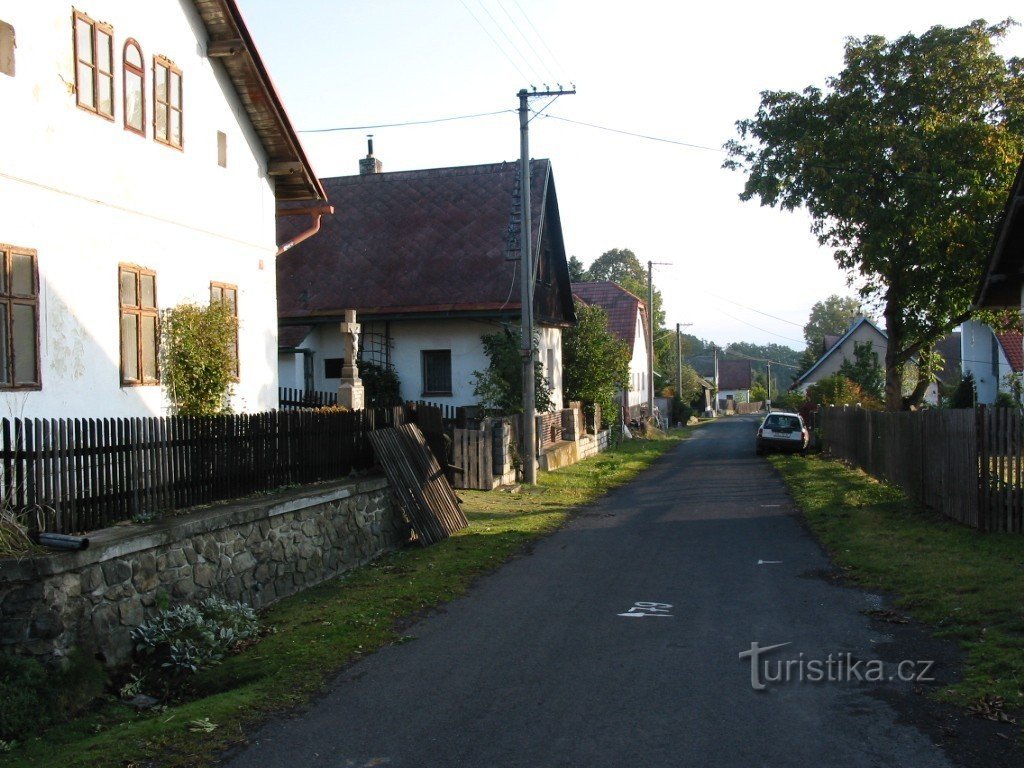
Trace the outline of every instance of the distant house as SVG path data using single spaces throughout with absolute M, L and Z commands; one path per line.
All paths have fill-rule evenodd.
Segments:
M 997 333 L 987 325 L 975 320 L 971 320 L 964 323 L 961 329 L 963 375 L 973 374 L 978 404 L 993 404 L 999 392 L 1011 392 L 1008 375 L 1024 373 L 1024 340 L 1019 332 Z
M 234 0 L 154 0 L 143 2 L 10 0 L 0 5 L 0 322 L 0 398 L 3 416 L 60 417 L 123 417 L 161 414 L 168 406 L 161 385 L 158 313 L 183 301 L 229 303 L 239 320 L 234 411 L 258 411 L 277 407 L 275 260 L 278 252 L 274 210 L 280 201 L 294 201 L 308 212 L 295 220 L 310 233 L 309 219 L 327 211 L 325 193 L 309 163 Z
M 319 236 L 293 248 L 277 264 L 280 333 L 279 374 L 282 386 L 306 390 L 337 391 L 344 351 L 338 325 L 346 309 L 356 309 L 362 328 L 359 358 L 396 371 L 404 400 L 424 399 L 459 406 L 476 404 L 473 372 L 486 369 L 489 362 L 480 339 L 484 334 L 509 333 L 519 340 L 520 296 L 518 239 L 510 240 L 518 224 L 519 180 L 516 162 L 386 173 L 372 152 L 360 162 L 361 174 L 321 180 L 338 213 L 325 221 Z M 532 162 L 532 212 L 535 270 L 534 315 L 539 337 L 539 359 L 557 407 L 562 405 L 561 330 L 576 322 L 554 183 L 549 160 Z M 283 222 L 282 240 L 290 236 L 289 222 Z
M 750 360 L 742 360 L 720 359 L 718 363 L 718 393 L 717 397 L 720 410 L 733 410 L 736 403 L 748 403 L 750 399 L 750 392 L 752 385 L 752 372 Z
M 857 345 L 869 343 L 879 366 L 884 370 L 888 341 L 887 333 L 869 318 L 861 316 L 854 320 L 844 334 L 837 336 L 825 336 L 820 357 L 811 368 L 795 380 L 790 389 L 804 393 L 812 385 L 838 372 L 845 361 L 854 362 Z M 938 341 L 933 348 L 945 359 L 943 369 L 938 376 L 938 384 L 930 384 L 923 399 L 925 403 L 937 404 L 939 399 L 939 384 L 949 388 L 955 387 L 960 377 L 961 353 L 961 334 L 954 331 Z
M 648 340 L 649 329 L 645 302 L 613 281 L 596 281 L 592 282 L 575 282 L 571 284 L 573 295 L 588 305 L 601 307 L 608 315 L 608 330 L 625 343 L 631 352 L 627 390 L 622 392 L 620 401 L 627 414 L 627 419 L 638 417 L 641 407 L 648 405 Z
M 870 343 L 880 365 L 884 367 L 884 362 L 887 346 L 887 334 L 867 316 L 860 316 L 854 320 L 844 334 L 837 337 L 827 336 L 824 342 L 822 354 L 811 367 L 794 381 L 790 389 L 804 393 L 812 385 L 839 372 L 840 367 L 848 360 L 852 362 L 855 358 L 855 349 L 858 344 Z

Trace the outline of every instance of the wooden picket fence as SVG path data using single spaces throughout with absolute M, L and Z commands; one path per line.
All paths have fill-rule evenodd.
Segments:
M 975 409 L 932 409 L 916 412 L 889 413 L 858 408 L 822 408 L 817 415 L 823 448 L 827 453 L 901 489 L 911 498 L 953 519 L 984 531 L 1024 533 L 1024 418 L 1018 409 L 981 407 Z
M 337 392 L 330 392 L 312 391 L 290 388 L 279 388 L 279 409 L 284 410 L 313 409 L 337 405 Z
M 484 490 L 492 490 L 495 486 L 493 451 L 493 435 L 490 426 L 486 424 L 482 429 L 454 429 L 452 465 L 461 469 L 453 474 L 453 485 L 457 488 Z
M 374 455 L 367 436 L 371 430 L 403 423 L 402 408 L 344 413 L 323 413 L 312 411 L 283 411 L 225 416 L 110 419 L 5 419 L 0 422 L 0 481 L 5 507 L 40 517 L 44 529 L 65 534 L 89 531 L 129 519 L 143 519 L 163 513 L 291 485 L 340 478 L 374 466 Z

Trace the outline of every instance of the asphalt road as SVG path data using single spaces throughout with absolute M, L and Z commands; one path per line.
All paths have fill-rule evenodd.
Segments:
M 246 768 L 313 766 L 588 766 L 941 766 L 951 764 L 931 737 L 906 720 L 892 702 L 915 695 L 906 682 L 767 682 L 764 690 L 752 689 L 751 661 L 738 656 L 752 645 L 792 644 L 763 655 L 771 674 L 788 659 L 791 678 L 799 677 L 796 664 L 847 654 L 867 665 L 892 638 L 860 611 L 879 607 L 880 597 L 821 578 L 829 561 L 801 525 L 783 485 L 765 460 L 754 457 L 754 417 L 738 417 L 706 426 L 634 482 L 607 497 L 525 555 L 483 580 L 469 595 L 407 630 L 417 640 L 382 650 L 349 668 L 309 711 L 265 726 L 229 764 Z M 671 605 L 655 612 L 645 602 Z

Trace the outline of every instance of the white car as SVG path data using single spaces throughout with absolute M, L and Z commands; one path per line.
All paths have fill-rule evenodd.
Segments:
M 766 450 L 803 451 L 807 448 L 809 441 L 809 432 L 799 414 L 782 412 L 777 412 L 766 415 L 757 430 L 756 449 L 757 455 L 762 455 Z

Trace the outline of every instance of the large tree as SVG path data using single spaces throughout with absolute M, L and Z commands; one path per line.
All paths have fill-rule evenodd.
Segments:
M 809 347 L 819 346 L 826 335 L 841 335 L 847 330 L 854 319 L 861 313 L 860 302 L 855 298 L 832 294 L 824 300 L 815 303 L 811 309 L 808 322 L 803 326 L 803 333 L 805 341 Z
M 919 36 L 911 34 L 892 40 L 875 35 L 846 41 L 844 70 L 827 80 L 825 89 L 811 86 L 801 92 L 763 91 L 757 115 L 736 123 L 740 138 L 727 143 L 728 166 L 748 173 L 741 199 L 759 198 L 763 205 L 807 209 L 820 244 L 833 248 L 838 264 L 861 278 L 863 297 L 881 304 L 889 339 L 885 362 L 886 409 L 895 410 L 907 404 L 901 396 L 901 370 L 914 357 L 927 356 L 935 342 L 969 315 L 971 299 L 1016 165 L 1024 151 L 1024 68 L 1019 58 L 1005 60 L 993 48 L 1012 24 L 1010 20 L 991 26 L 981 19 L 958 29 L 935 26 Z

